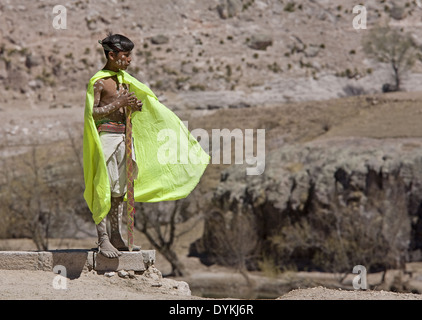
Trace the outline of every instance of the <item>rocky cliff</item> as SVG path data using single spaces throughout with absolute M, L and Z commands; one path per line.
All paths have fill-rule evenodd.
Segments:
M 236 252 L 240 252 L 235 263 L 241 263 L 254 268 L 264 260 L 282 269 L 319 270 L 339 272 L 350 271 L 356 265 L 361 264 L 372 270 L 402 266 L 405 261 L 419 258 L 422 241 L 422 142 L 418 139 L 378 139 L 349 137 L 348 138 L 319 139 L 303 144 L 290 144 L 274 150 L 266 156 L 266 171 L 261 176 L 247 176 L 242 166 L 233 166 L 225 171 L 214 195 L 215 209 L 207 215 L 204 236 L 191 247 L 191 254 L 201 256 L 206 263 L 220 262 Z M 224 242 L 237 243 L 232 247 L 226 245 L 223 251 Z M 233 231 L 230 235 L 224 232 L 227 227 Z

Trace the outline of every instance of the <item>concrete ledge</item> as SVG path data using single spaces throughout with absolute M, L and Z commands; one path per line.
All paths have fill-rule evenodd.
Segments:
M 122 252 L 121 256 L 115 259 L 106 258 L 101 254 L 96 252 L 94 255 L 94 269 L 100 273 L 104 272 L 124 270 L 131 270 L 139 272 L 145 271 L 146 267 L 144 261 L 143 255 L 136 252 Z
M 103 256 L 96 251 L 80 249 L 69 249 L 67 250 L 35 251 L 0 251 L 0 269 L 11 270 L 34 270 L 53 271 L 56 266 L 62 266 L 66 268 L 66 276 L 72 278 L 79 277 L 82 272 L 86 271 L 95 270 L 101 273 L 103 272 L 124 270 L 129 271 L 142 272 L 155 263 L 155 250 L 143 250 L 135 252 L 122 252 L 121 257 L 110 259 Z
M 0 254 L 0 269 L 11 270 L 39 270 L 38 252 L 32 252 L 10 251 L 2 251 Z
M 124 270 L 128 271 L 131 270 L 137 272 L 142 272 L 146 270 L 149 266 L 155 264 L 155 250 L 142 250 L 140 251 L 136 251 L 130 252 L 122 251 L 122 255 L 115 259 L 106 258 L 101 254 L 97 252 L 93 252 L 94 258 L 94 270 L 100 272 L 104 272 Z

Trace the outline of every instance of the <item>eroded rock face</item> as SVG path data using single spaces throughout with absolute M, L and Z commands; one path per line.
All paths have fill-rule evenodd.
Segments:
M 372 270 L 377 270 L 387 267 L 398 267 L 418 253 L 422 245 L 422 185 L 422 141 L 415 139 L 395 139 L 338 138 L 331 140 L 317 140 L 301 145 L 286 145 L 266 156 L 266 171 L 261 176 L 245 176 L 245 167 L 233 166 L 223 175 L 225 180 L 221 182 L 214 195 L 214 199 L 217 209 L 207 215 L 204 236 L 191 246 L 191 254 L 200 256 L 205 262 L 212 263 L 227 259 L 238 251 L 243 252 L 240 258 L 247 266 L 255 267 L 265 258 L 281 268 L 292 267 L 302 270 L 351 271 L 354 265 L 361 264 Z M 243 237 L 237 244 L 237 248 L 224 247 L 223 237 L 231 243 Z

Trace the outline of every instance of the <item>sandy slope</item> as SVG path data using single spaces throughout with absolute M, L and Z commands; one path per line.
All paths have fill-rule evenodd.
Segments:
M 319 287 L 303 289 L 295 289 L 277 299 L 288 300 L 422 300 L 422 295 L 410 293 L 398 293 L 386 291 L 378 291 L 370 290 L 364 291 L 358 290 L 350 291 L 352 290 L 330 289 L 319 286 Z
M 140 275 L 136 275 L 135 278 L 121 278 L 117 274 L 110 278 L 103 275 L 98 275 L 92 272 L 86 273 L 75 279 L 64 279 L 64 282 L 60 282 L 56 279 L 57 275 L 51 272 L 43 271 L 13 270 L 0 270 L 0 299 L 5 300 L 25 299 L 58 300 L 100 300 L 145 299 L 149 300 L 166 299 L 199 299 L 201 298 L 189 296 L 190 291 L 186 283 L 169 279 L 156 279 L 150 278 Z

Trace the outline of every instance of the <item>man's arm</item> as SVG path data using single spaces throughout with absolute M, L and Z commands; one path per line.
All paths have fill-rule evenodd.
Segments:
M 129 94 L 127 90 L 121 87 L 117 96 L 116 100 L 104 106 L 100 107 L 99 106 L 101 98 L 101 92 L 105 88 L 101 80 L 94 84 L 94 96 L 93 115 L 94 121 L 105 117 L 111 113 L 115 111 L 121 107 L 129 105 L 133 105 L 136 101 L 136 97 L 133 97 L 134 93 Z

